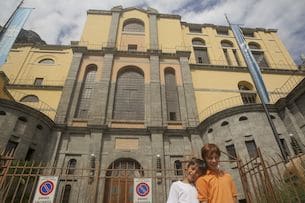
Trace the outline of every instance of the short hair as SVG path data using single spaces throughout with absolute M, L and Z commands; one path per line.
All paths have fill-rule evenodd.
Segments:
M 187 168 L 188 168 L 193 165 L 197 165 L 199 174 L 201 175 L 205 174 L 205 173 L 207 169 L 207 165 L 205 161 L 201 159 L 195 158 L 193 158 L 187 162 Z
M 205 144 L 201 149 L 201 155 L 203 160 L 204 158 L 204 160 L 211 155 L 215 153 L 220 157 L 221 153 L 220 150 L 216 144 L 214 144 L 208 143 L 210 144 Z

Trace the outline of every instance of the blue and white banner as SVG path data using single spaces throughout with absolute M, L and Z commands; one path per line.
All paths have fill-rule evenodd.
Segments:
M 251 75 L 256 88 L 261 97 L 262 101 L 263 102 L 267 104 L 268 102 L 269 104 L 269 98 L 261 73 L 260 68 L 252 54 L 244 38 L 241 30 L 239 26 L 235 24 L 230 24 L 232 30 L 238 43 L 238 44 L 243 55 L 248 67 L 248 69 Z
M 25 8 L 21 7 L 16 10 L 16 11 L 8 23 L 7 27 L 3 28 L 4 29 L 5 29 L 0 39 L 0 69 L 4 63 L 5 63 L 10 50 L 14 43 L 21 29 L 24 25 L 30 14 L 32 10 L 32 8 Z

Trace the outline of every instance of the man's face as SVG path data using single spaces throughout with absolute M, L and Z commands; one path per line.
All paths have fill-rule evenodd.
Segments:
M 206 156 L 206 162 L 209 169 L 214 170 L 218 170 L 219 161 L 219 157 L 216 153 L 212 153 L 214 154 L 210 154 L 207 158 Z
M 198 177 L 198 168 L 197 164 L 193 165 L 190 165 L 186 170 L 186 177 L 190 183 L 191 183 L 195 182 Z

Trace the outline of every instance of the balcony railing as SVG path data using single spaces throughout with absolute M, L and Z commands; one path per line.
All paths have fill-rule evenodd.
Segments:
M 223 110 L 238 106 L 255 104 L 253 103 L 260 104 L 261 102 L 258 96 L 256 96 L 256 93 L 242 93 L 239 95 L 235 96 L 223 99 L 223 100 L 218 101 L 215 103 L 206 108 L 199 113 L 199 117 L 200 121 L 202 121 L 214 114 L 219 112 Z M 289 79 L 279 88 L 278 88 L 271 92 L 269 92 L 270 102 L 272 104 L 276 103 L 280 98 L 284 98 L 285 97 L 301 82 L 304 77 L 304 76 L 297 75 L 293 74 L 295 75 L 291 75 Z
M 41 112 L 46 115 L 51 119 L 53 120 L 55 118 L 56 110 L 54 109 L 48 104 L 47 103 L 40 100 L 37 102 L 23 102 L 19 101 L 24 97 L 28 95 L 24 93 L 14 90 L 10 90 L 10 92 L 15 101 L 22 104 L 26 105 Z

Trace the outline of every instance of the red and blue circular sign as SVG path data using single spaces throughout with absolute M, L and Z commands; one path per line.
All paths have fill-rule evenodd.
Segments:
M 47 180 L 47 181 L 42 182 L 39 188 L 39 190 L 40 194 L 45 196 L 48 195 L 53 192 L 54 188 L 54 183 L 51 181 Z
M 144 197 L 148 195 L 150 191 L 150 188 L 148 184 L 144 183 L 139 183 L 136 187 L 136 192 L 139 196 Z

